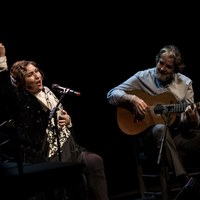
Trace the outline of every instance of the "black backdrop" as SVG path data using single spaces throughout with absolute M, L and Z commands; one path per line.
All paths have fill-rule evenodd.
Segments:
M 43 69 L 48 81 L 45 81 L 49 86 L 54 83 L 82 92 L 80 97 L 72 96 L 65 96 L 62 102 L 72 117 L 73 122 L 77 139 L 80 144 L 95 152 L 99 153 L 104 159 L 108 181 L 108 188 L 111 196 L 138 188 L 137 177 L 137 173 L 135 168 L 134 153 L 131 138 L 120 131 L 116 121 L 116 108 L 108 104 L 106 97 L 108 90 L 120 83 L 139 70 L 154 66 L 155 64 L 155 56 L 162 47 L 167 44 L 173 44 L 178 46 L 184 55 L 186 66 L 185 74 L 189 76 L 193 79 L 196 98 L 196 102 L 200 99 L 198 70 L 199 58 L 199 32 L 196 23 L 198 15 L 194 7 L 179 5 L 175 7 L 163 5 L 158 8 L 153 9 L 149 9 L 149 6 L 157 6 L 140 3 L 141 5 L 112 4 L 96 5 L 89 3 L 73 5 L 64 5 L 58 3 L 44 6 L 29 3 L 24 9 L 17 5 L 13 5 L 13 10 L 4 9 L 5 13 L 2 17 L 0 32 L 0 42 L 3 42 L 6 47 L 9 66 L 17 60 L 23 59 L 27 59 L 36 61 L 39 67 Z M 191 13 L 189 18 L 188 13 Z

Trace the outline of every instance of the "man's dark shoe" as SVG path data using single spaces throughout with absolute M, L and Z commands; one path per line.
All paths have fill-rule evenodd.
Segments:
M 185 185 L 178 194 L 175 198 L 174 200 L 186 200 L 190 199 L 195 200 L 200 200 L 200 182 L 196 179 L 192 177 L 190 177 Z

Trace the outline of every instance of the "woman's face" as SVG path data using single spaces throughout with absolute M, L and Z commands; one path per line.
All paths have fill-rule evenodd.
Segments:
M 171 57 L 163 54 L 158 61 L 157 65 L 156 66 L 156 73 L 158 80 L 162 81 L 160 82 L 165 82 L 170 80 L 171 79 L 172 79 L 174 72 L 174 58 Z
M 24 78 L 25 82 L 25 89 L 27 89 L 30 93 L 35 94 L 39 93 L 43 88 L 43 78 L 38 68 L 31 64 L 29 64 L 28 66 L 27 64 L 25 76 Z

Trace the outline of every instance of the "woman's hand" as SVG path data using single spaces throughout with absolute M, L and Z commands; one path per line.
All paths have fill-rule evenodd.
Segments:
M 58 120 L 58 122 L 60 127 L 68 126 L 71 122 L 71 118 L 65 110 L 61 110 Z
M 1 43 L 0 44 L 0 57 L 1 57 L 5 56 L 6 52 L 4 45 Z
M 7 61 L 6 54 L 5 56 L 6 52 L 4 45 L 1 43 L 0 44 L 0 72 L 7 70 L 8 70 Z

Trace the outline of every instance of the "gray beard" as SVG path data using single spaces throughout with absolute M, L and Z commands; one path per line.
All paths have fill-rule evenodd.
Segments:
M 157 77 L 159 81 L 163 82 L 167 82 L 171 80 L 172 79 L 172 75 L 170 74 L 166 75 L 159 73 L 161 72 L 156 72 Z

